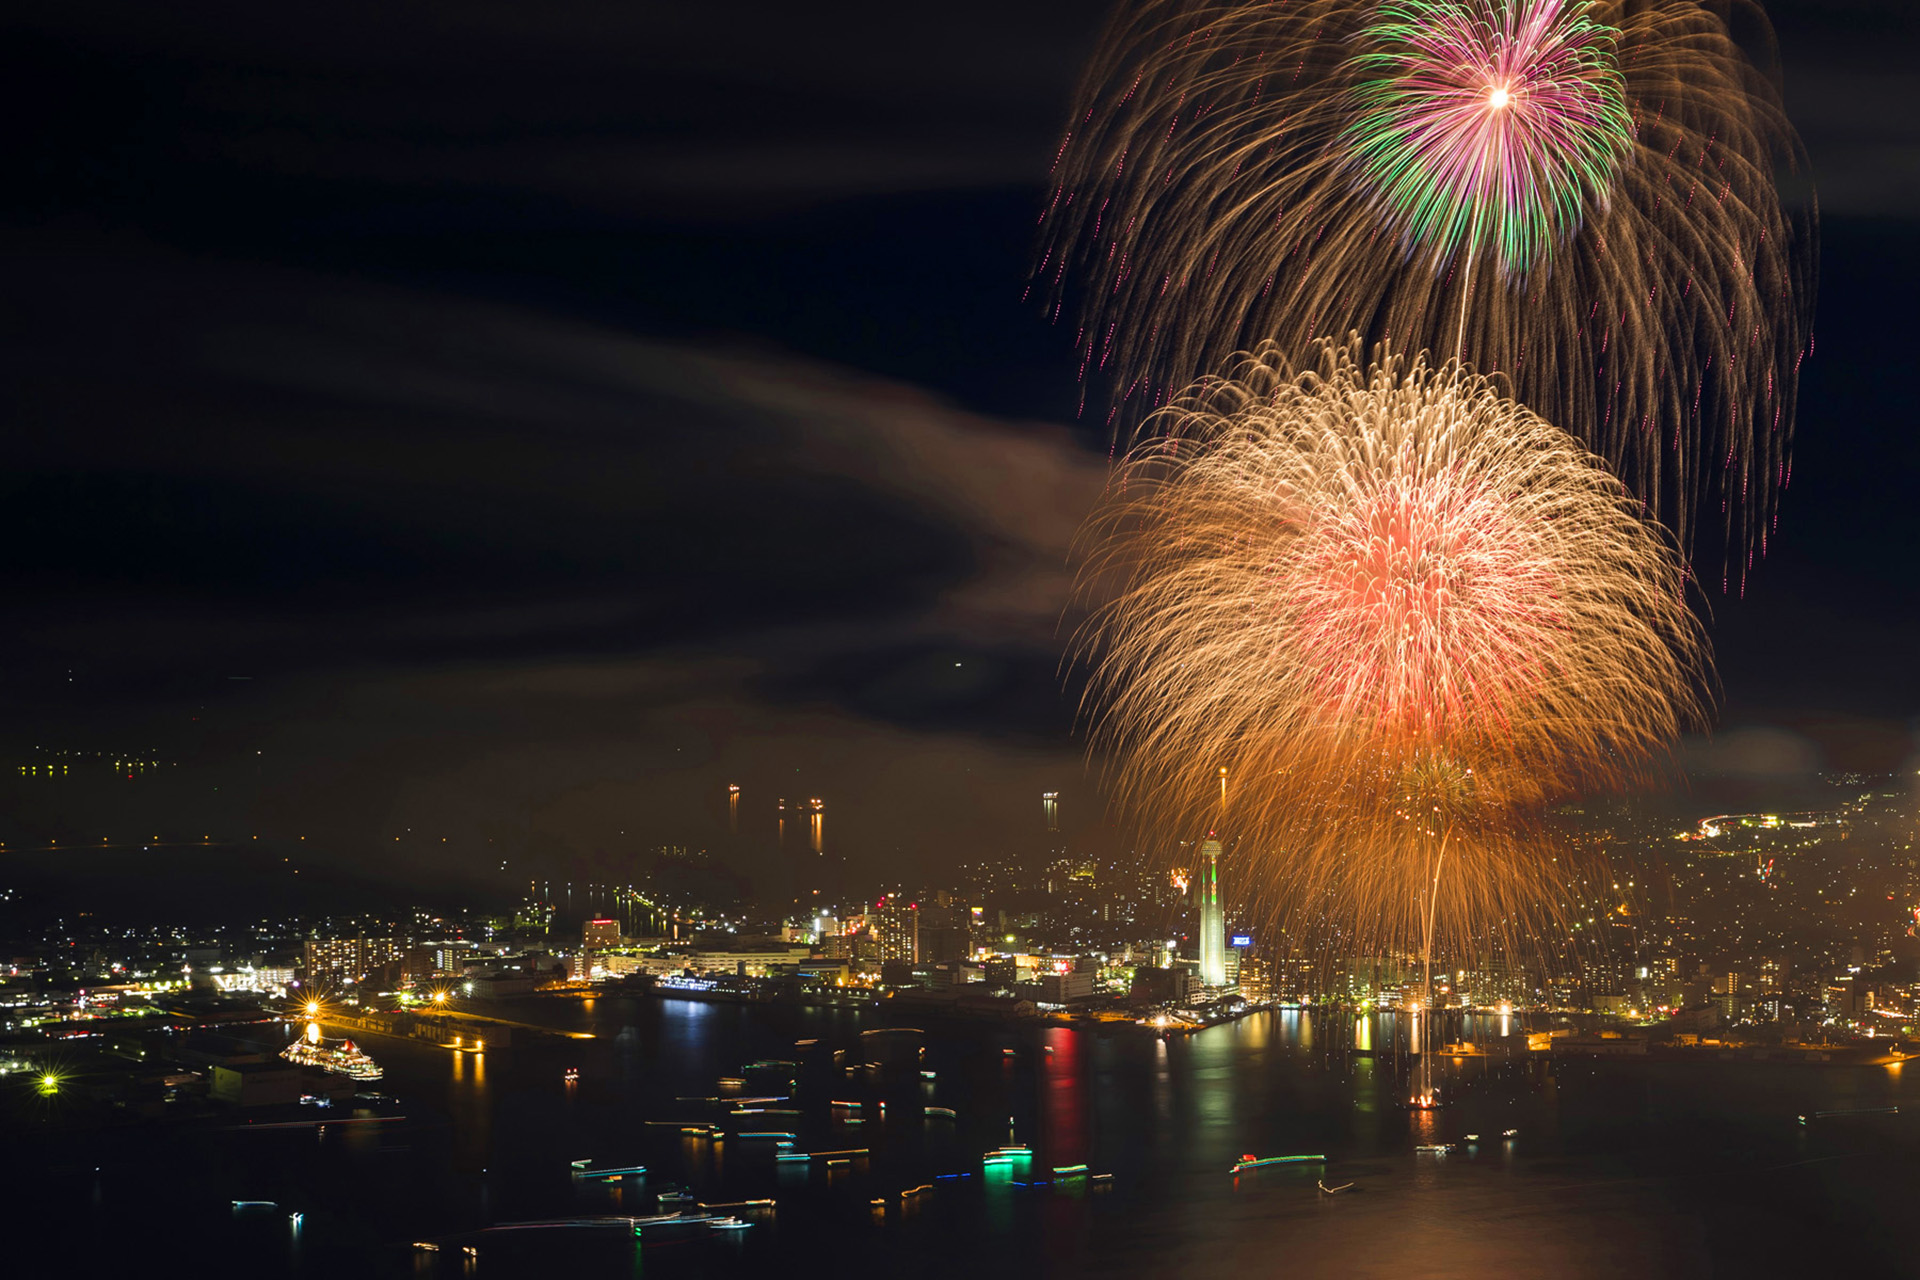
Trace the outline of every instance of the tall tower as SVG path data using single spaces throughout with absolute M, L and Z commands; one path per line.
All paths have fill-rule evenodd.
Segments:
M 735 836 L 739 835 L 739 805 L 741 789 L 740 784 L 729 784 L 728 789 L 728 814 L 729 834 Z
M 1050 791 L 1044 793 L 1042 798 L 1046 832 L 1051 834 L 1060 832 L 1058 807 L 1059 793 Z
M 1200 914 L 1199 969 L 1202 982 L 1209 987 L 1225 986 L 1226 981 L 1226 939 L 1224 915 L 1218 880 L 1218 862 L 1221 852 L 1220 841 L 1210 838 L 1203 843 L 1200 873 Z
M 1220 987 L 1226 985 L 1226 937 L 1224 911 L 1220 893 L 1218 864 L 1222 848 L 1216 832 L 1211 832 L 1201 848 L 1199 967 L 1201 980 L 1207 987 Z M 1225 806 L 1227 771 L 1223 765 L 1219 770 L 1223 819 Z

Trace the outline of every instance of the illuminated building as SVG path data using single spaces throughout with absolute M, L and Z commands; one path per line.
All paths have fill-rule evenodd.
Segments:
M 881 961 L 901 961 L 919 963 L 919 904 L 902 902 L 898 895 L 889 895 L 869 918 Z
M 1199 971 L 1202 984 L 1211 987 L 1221 987 L 1227 984 L 1226 959 L 1226 933 L 1223 907 L 1220 894 L 1218 861 L 1221 853 L 1221 844 L 1217 839 L 1208 839 L 1202 844 L 1199 889 L 1200 904 Z
M 359 982 L 376 969 L 402 958 L 406 949 L 402 939 L 361 936 L 352 938 L 310 939 L 305 944 L 304 967 L 308 984 L 337 985 Z
M 587 920 L 583 926 L 583 950 L 590 952 L 597 951 L 619 946 L 621 942 L 621 934 L 619 922 L 613 919 L 600 918 Z

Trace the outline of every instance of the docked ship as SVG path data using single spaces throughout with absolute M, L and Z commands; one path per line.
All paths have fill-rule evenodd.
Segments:
M 333 1045 L 303 1037 L 290 1045 L 280 1055 L 286 1060 L 301 1065 L 317 1067 L 332 1073 L 344 1075 L 356 1080 L 369 1081 L 382 1079 L 383 1071 L 372 1058 L 357 1048 L 351 1040 L 343 1040 Z

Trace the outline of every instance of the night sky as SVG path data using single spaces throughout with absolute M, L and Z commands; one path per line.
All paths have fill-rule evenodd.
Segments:
M 77 813 L 20 791 L 3 817 L 10 843 L 129 837 L 142 824 L 306 845 L 314 856 L 381 873 L 488 872 L 504 857 L 596 868 L 663 840 L 718 845 L 724 784 L 746 786 L 747 869 L 767 873 L 774 796 L 826 798 L 829 841 L 863 871 L 908 881 L 1038 827 L 1040 791 L 1063 791 L 1069 829 L 1090 848 L 1114 848 L 1060 682 L 1070 541 L 1107 471 L 1104 430 L 1077 423 L 1072 339 L 1022 300 L 1044 172 L 1105 4 L 830 5 L 541 4 L 126 5 L 20 0 L 0 20 L 0 82 L 14 147 L 0 201 L 6 320 L 0 567 L 10 614 L 0 652 L 1 744 L 22 763 L 49 749 L 143 753 L 183 763 L 172 793 L 149 784 Z M 1701 795 L 1719 778 L 1894 767 L 1913 757 L 1920 716 L 1920 439 L 1912 403 L 1920 271 L 1920 26 L 1906 0 L 1797 0 L 1773 5 L 1790 108 L 1811 153 L 1823 209 L 1822 293 L 1780 533 L 1743 599 L 1712 599 L 1724 705 L 1718 737 L 1689 753 Z

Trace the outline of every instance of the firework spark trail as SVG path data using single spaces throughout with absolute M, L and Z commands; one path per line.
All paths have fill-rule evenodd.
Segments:
M 1313 335 L 1352 332 L 1500 375 L 1516 397 L 1599 452 L 1690 548 L 1701 511 L 1719 514 L 1727 563 L 1742 562 L 1770 523 L 1789 464 L 1799 365 L 1810 349 L 1817 219 L 1803 153 L 1771 79 L 1728 34 L 1731 15 L 1767 41 L 1765 17 L 1747 0 L 1708 6 L 1692 0 L 1302 0 L 1263 4 L 1210 0 L 1139 0 L 1118 13 L 1089 69 L 1055 173 L 1045 236 L 1055 306 L 1068 289 L 1088 314 L 1082 356 L 1117 382 L 1172 387 L 1265 340 L 1300 352 Z
M 1597 456 L 1475 374 L 1381 354 L 1370 367 L 1356 339 L 1316 345 L 1312 364 L 1297 373 L 1271 345 L 1189 391 L 1118 471 L 1106 504 L 1090 524 L 1082 590 L 1103 600 L 1075 642 L 1090 675 L 1087 706 L 1095 747 L 1112 761 L 1117 794 L 1148 829 L 1172 840 L 1212 827 L 1219 765 L 1236 779 L 1231 824 L 1247 893 L 1292 930 L 1387 948 L 1418 948 L 1431 909 L 1442 941 L 1457 948 L 1478 930 L 1525 933 L 1564 898 L 1564 872 L 1542 842 L 1544 808 L 1579 793 L 1626 786 L 1648 775 L 1685 726 L 1703 720 L 1708 649 L 1687 603 L 1679 553 Z M 1422 905 L 1439 841 L 1448 858 L 1439 896 Z

